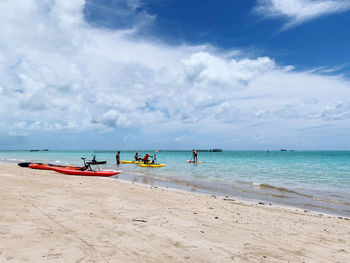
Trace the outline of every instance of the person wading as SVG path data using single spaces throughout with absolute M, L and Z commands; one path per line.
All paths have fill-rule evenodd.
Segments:
M 116 164 L 119 165 L 120 165 L 120 151 L 118 151 L 116 155 Z

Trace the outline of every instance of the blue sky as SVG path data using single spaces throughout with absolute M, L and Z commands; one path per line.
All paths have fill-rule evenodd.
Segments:
M 239 0 L 235 1 L 135 0 L 86 0 L 68 1 L 5 0 L 0 3 L 0 120 L 1 130 L 0 149 L 27 149 L 38 148 L 63 149 L 163 149 L 219 148 L 243 150 L 288 149 L 350 149 L 348 131 L 350 127 L 350 31 L 347 27 L 350 23 L 350 0 Z
M 350 23 L 350 17 L 347 7 L 343 12 L 326 15 L 321 15 L 302 24 L 283 30 L 284 25 L 289 21 L 283 16 L 273 19 L 264 18 L 255 10 L 260 2 L 255 0 L 237 1 L 231 1 L 227 0 L 218 2 L 210 0 L 197 1 L 175 0 L 166 0 L 164 1 L 144 1 L 137 11 L 139 15 L 145 13 L 155 17 L 155 21 L 144 31 L 143 37 L 158 38 L 171 45 L 176 45 L 184 43 L 190 43 L 194 45 L 200 45 L 204 43 L 209 43 L 219 48 L 226 49 L 239 48 L 254 56 L 267 56 L 272 57 L 282 64 L 291 64 L 301 69 L 308 69 L 322 66 L 329 67 L 343 66 L 344 71 L 349 68 L 350 54 L 349 50 L 350 42 L 350 31 L 347 27 Z M 87 21 L 92 25 L 114 29 L 128 28 L 132 25 L 128 16 L 121 24 L 118 16 L 113 12 L 113 8 L 117 8 L 120 1 L 105 0 L 101 1 L 88 0 L 86 5 L 85 12 Z

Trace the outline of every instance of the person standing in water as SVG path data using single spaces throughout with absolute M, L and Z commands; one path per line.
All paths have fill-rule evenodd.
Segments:
M 118 151 L 116 155 L 116 164 L 119 165 L 120 165 L 120 151 Z
M 197 162 L 197 155 L 198 155 L 196 150 L 194 148 L 192 152 L 193 154 L 193 162 Z

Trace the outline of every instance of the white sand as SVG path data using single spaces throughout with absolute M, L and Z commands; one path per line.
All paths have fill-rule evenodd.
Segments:
M 305 213 L 300 210 L 250 204 L 203 195 L 150 187 L 146 185 L 137 185 L 108 178 L 78 177 L 20 167 L 14 164 L 0 163 L 0 262 L 234 262 L 350 262 L 350 221 L 336 217 L 321 216 L 316 213 Z

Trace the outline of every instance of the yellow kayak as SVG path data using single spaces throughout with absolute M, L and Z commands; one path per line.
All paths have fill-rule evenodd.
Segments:
M 121 163 L 134 164 L 138 164 L 143 163 L 142 159 L 141 161 L 129 161 L 121 160 Z
M 140 165 L 139 163 L 140 167 L 152 167 L 150 168 L 162 167 L 166 165 L 164 164 L 146 164 L 140 163 Z

